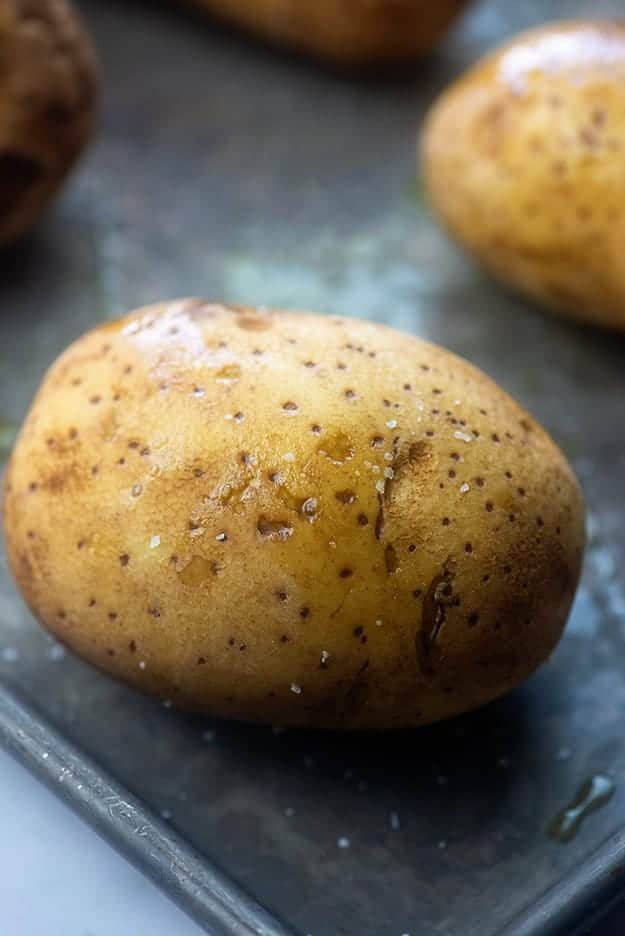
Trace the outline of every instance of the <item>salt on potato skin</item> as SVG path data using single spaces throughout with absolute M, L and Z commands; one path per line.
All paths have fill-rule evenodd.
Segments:
M 578 484 L 564 457 L 536 422 L 479 370 L 441 348 L 384 326 L 352 319 L 220 305 L 193 298 L 146 308 L 92 331 L 73 344 L 50 368 L 21 431 L 6 474 L 4 516 L 10 565 L 26 600 L 42 623 L 73 650 L 111 674 L 181 706 L 232 718 L 343 729 L 376 729 L 426 723 L 484 704 L 517 684 L 548 656 L 561 634 L 578 580 L 584 543 L 584 508 Z
M 425 186 L 431 204 L 449 233 L 471 254 L 502 281 L 570 318 L 620 331 L 625 331 L 625 271 L 622 261 L 625 226 L 622 198 L 625 180 L 625 22 L 583 20 L 555 23 L 522 34 L 478 62 L 437 99 L 425 123 L 419 146 Z

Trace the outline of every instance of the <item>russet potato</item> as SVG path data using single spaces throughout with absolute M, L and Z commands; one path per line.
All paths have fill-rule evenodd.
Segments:
M 455 239 L 502 281 L 572 318 L 621 331 L 625 330 L 625 267 L 622 261 L 622 246 L 625 241 L 625 211 L 622 204 L 625 187 L 625 23 L 573 21 L 552 24 L 521 35 L 477 64 L 440 96 L 426 121 L 421 149 L 426 188 L 435 211 Z
M 220 18 L 277 44 L 343 65 L 364 66 L 409 60 L 429 52 L 465 5 L 468 0 L 439 0 L 435 3 L 425 0 L 192 0 L 195 4 Z
M 25 599 L 41 622 L 77 653 L 113 675 L 181 706 L 234 718 L 334 728 L 376 728 L 422 724 L 479 706 L 517 685 L 548 657 L 562 632 L 578 579 L 584 543 L 584 508 L 577 481 L 562 454 L 538 424 L 482 372 L 445 350 L 387 327 L 359 320 L 213 304 L 194 298 L 145 308 L 82 336 L 54 363 L 41 386 L 16 443 L 5 480 L 4 519 L 10 564 Z
M 0 245 L 13 241 L 32 226 L 58 189 L 88 140 L 93 127 L 96 99 L 96 64 L 91 42 L 81 23 L 65 0 L 0 0 Z

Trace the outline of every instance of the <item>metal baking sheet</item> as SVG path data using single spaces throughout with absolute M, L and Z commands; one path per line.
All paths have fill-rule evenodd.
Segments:
M 0 255 L 0 451 L 4 451 L 47 365 L 70 340 L 100 320 L 154 300 L 191 294 L 255 304 L 295 306 L 380 320 L 441 343 L 483 367 L 546 424 L 571 459 L 582 481 L 588 501 L 590 541 L 583 581 L 565 638 L 550 662 L 520 690 L 481 711 L 438 726 L 393 735 L 345 737 L 226 724 L 178 714 L 111 681 L 70 655 L 39 630 L 18 597 L 0 555 L 0 676 L 8 688 L 0 700 L 0 737 L 170 890 L 213 933 L 291 932 L 319 936 L 492 936 L 508 925 L 507 936 L 567 933 L 623 891 L 624 837 L 614 834 L 625 820 L 625 426 L 625 340 L 549 317 L 486 278 L 449 243 L 423 207 L 414 162 L 415 138 L 423 112 L 438 90 L 491 44 L 543 19 L 588 14 L 586 2 L 478 1 L 433 57 L 409 73 L 384 80 L 336 74 L 255 45 L 171 5 L 127 0 L 87 0 L 80 4 L 100 48 L 104 93 L 99 137 L 64 194 L 32 237 Z M 584 781 L 597 772 L 612 776 L 617 791 L 566 846 L 550 840 L 546 827 Z M 145 835 L 131 835 L 116 811 L 102 809 L 102 789 L 126 802 Z M 55 751 L 62 768 L 70 760 L 74 779 L 43 766 L 43 750 Z M 592 15 L 622 13 L 621 3 L 597 1 Z M 217 892 L 224 894 L 229 914 L 219 916 Z M 262 913 L 240 888 L 256 898 L 276 919 Z M 31 715 L 15 704 L 15 691 L 30 706 Z M 88 776 L 92 797 L 77 789 Z M 178 854 L 184 872 L 171 872 Z

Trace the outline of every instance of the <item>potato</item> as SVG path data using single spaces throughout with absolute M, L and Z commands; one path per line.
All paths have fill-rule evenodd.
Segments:
M 442 95 L 426 121 L 422 147 L 425 181 L 434 207 L 453 236 L 501 280 L 573 318 L 619 330 L 625 330 L 625 268 L 622 261 L 622 246 L 625 240 L 625 214 L 622 203 L 625 186 L 625 23 L 578 21 L 552 24 L 525 34 L 479 63 Z
M 194 0 L 195 4 L 224 19 L 275 43 L 342 64 L 360 66 L 411 59 L 429 52 L 468 0 L 440 0 L 435 5 L 428 0 Z
M 73 344 L 50 369 L 21 431 L 8 469 L 4 510 L 10 564 L 27 602 L 43 624 L 80 655 L 135 686 L 186 707 L 234 718 L 335 728 L 380 728 L 429 722 L 478 706 L 511 689 L 547 657 L 560 636 L 578 580 L 584 540 L 583 504 L 576 480 L 556 445 L 518 405 L 477 369 L 438 347 L 368 322 L 184 300 L 148 308 L 95 330 Z
M 95 59 L 89 38 L 65 0 L 0 0 L 0 245 L 12 241 L 31 227 L 56 191 L 88 140 L 93 125 L 96 91 Z

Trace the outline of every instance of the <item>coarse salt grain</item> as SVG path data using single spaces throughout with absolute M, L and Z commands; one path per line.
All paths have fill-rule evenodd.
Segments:
M 290 691 L 293 693 L 298 695 L 302 693 L 302 688 L 299 684 L 293 683 L 291 683 L 290 687 Z
M 313 516 L 316 512 L 318 507 L 318 503 L 317 499 L 313 497 L 309 497 L 303 502 L 301 509 L 302 513 L 308 516 Z
M 58 644 L 54 644 L 47 649 L 46 654 L 47 658 L 56 661 L 60 660 L 64 658 L 66 654 L 66 650 L 62 645 L 57 643 Z
M 159 535 L 153 535 L 150 540 L 150 549 L 154 549 L 159 547 L 161 543 L 161 539 Z

